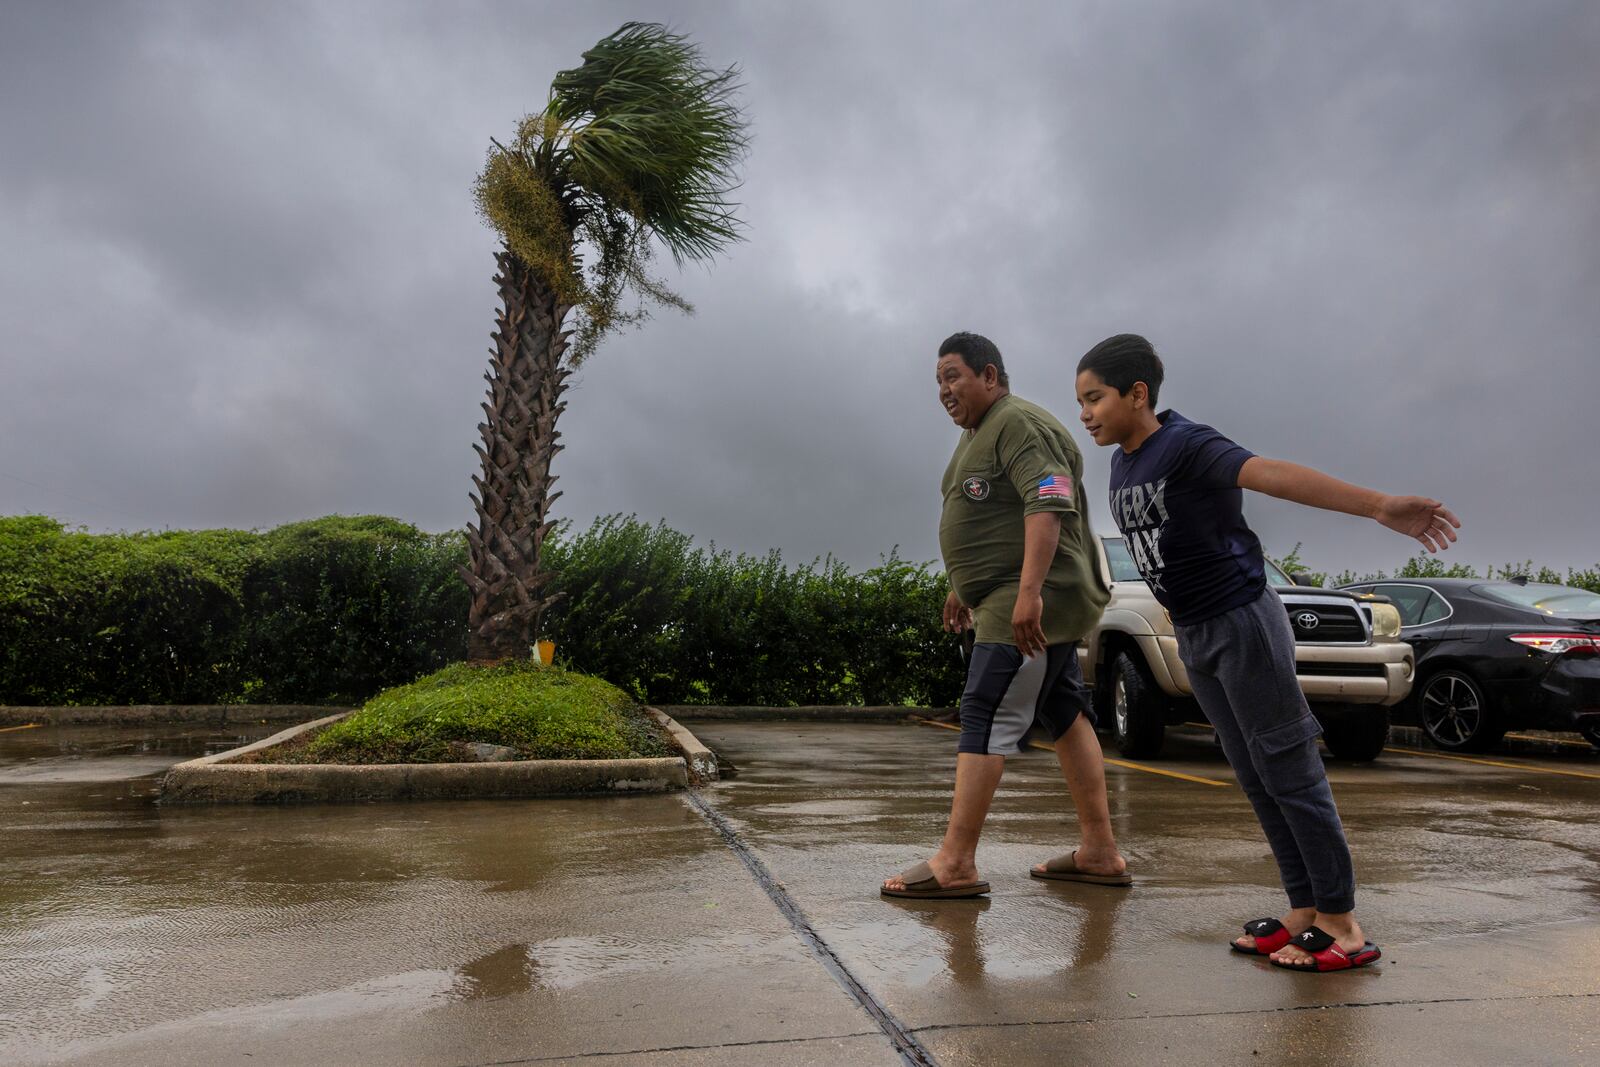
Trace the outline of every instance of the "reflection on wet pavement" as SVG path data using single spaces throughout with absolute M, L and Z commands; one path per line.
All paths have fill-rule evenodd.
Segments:
M 0 736 L 0 1063 L 471 1063 L 605 1053 L 681 1062 L 739 1062 L 748 1047 L 769 1063 L 899 1063 L 875 1024 L 817 963 L 729 849 L 681 796 L 303 807 L 159 808 L 153 774 L 174 761 L 271 733 L 197 728 L 41 729 Z M 1600 834 L 1594 817 L 1600 782 L 1420 758 L 1329 768 L 1359 865 L 1362 921 L 1387 954 L 1381 967 L 1344 976 L 1289 976 L 1225 950 L 1241 922 L 1281 908 L 1272 860 L 1240 794 L 1116 767 L 1107 770 L 1114 824 L 1138 881 L 1131 892 L 1028 879 L 1029 865 L 1072 845 L 1071 803 L 1047 754 L 1024 755 L 1009 766 L 978 860 L 995 891 L 982 901 L 883 901 L 877 880 L 927 855 L 945 828 L 954 739 L 919 726 L 724 722 L 693 727 L 742 771 L 701 794 L 729 821 L 856 979 L 946 1064 L 1059 1062 L 1061 1041 L 1113 1064 L 1134 1047 L 1151 1062 L 1194 1048 L 1171 1030 L 1178 1019 L 1249 1018 L 1227 1030 L 1185 1021 L 1209 1059 L 1277 1062 L 1295 1050 L 1295 1009 L 1381 1001 L 1413 1013 L 1441 1000 L 1488 1004 L 1483 1017 L 1522 1030 L 1567 1018 L 1553 998 L 1600 998 Z M 1228 779 L 1231 775 L 1203 736 L 1177 736 L 1163 768 Z M 1349 1035 L 1393 1042 L 1392 1019 L 1347 1008 Z M 1434 1043 L 1451 1052 L 1494 1042 L 1459 1018 Z M 1559 1062 L 1585 1039 L 1546 1033 L 1545 1062 Z
M 1226 955 L 1226 942 L 1248 918 L 1281 913 L 1284 902 L 1269 852 L 1241 794 L 1115 767 L 1107 769 L 1113 822 L 1138 884 L 1129 892 L 1028 879 L 1028 866 L 1075 844 L 1071 801 L 1049 755 L 1029 753 L 1010 762 L 979 852 L 979 869 L 995 887 L 988 902 L 886 902 L 873 892 L 879 878 L 930 854 L 944 831 L 953 758 L 953 735 L 929 729 L 788 727 L 788 735 L 752 725 L 696 723 L 701 737 L 742 767 L 740 778 L 712 788 L 715 803 L 803 905 L 815 928 L 889 1009 L 908 1026 L 942 1028 L 1012 1022 L 1291 1009 L 1381 996 L 1398 1000 L 1541 994 L 1550 986 L 1538 963 L 1509 968 L 1503 939 L 1542 940 L 1551 924 L 1586 923 L 1556 936 L 1563 946 L 1600 941 L 1600 833 L 1594 817 L 1600 787 L 1571 777 L 1421 760 L 1329 767 L 1357 859 L 1363 924 L 1388 954 L 1380 968 L 1336 976 L 1287 976 L 1259 961 Z M 1176 736 L 1161 768 L 1231 781 L 1231 774 L 1206 735 Z M 1600 968 L 1581 967 L 1554 982 L 1587 996 L 1600 995 Z M 967 1049 L 973 1063 L 997 1062 L 997 1048 Z M 1473 934 L 1490 940 L 1469 950 Z
M 720 1005 L 752 995 L 781 1008 L 756 1011 L 740 1025 L 788 1040 L 868 1031 L 849 1002 L 813 963 L 740 866 L 679 797 L 638 797 L 301 807 L 162 808 L 154 803 L 155 777 L 100 783 L 0 780 L 0 959 L 0 1063 L 177 1061 L 171 1049 L 193 1049 L 193 1062 L 367 1062 L 387 1040 L 397 1062 L 462 1062 L 475 1034 L 555 1053 L 593 1049 L 596 1022 L 559 1006 L 586 996 L 617 1031 L 606 1040 L 625 1052 L 651 1034 L 687 1046 L 738 1027 L 706 1023 Z M 0 767 L 66 754 L 132 771 L 126 743 L 103 731 L 92 737 L 0 737 Z M 218 739 L 174 733 L 147 740 L 171 763 L 198 753 Z M 296 1040 L 248 1059 L 253 1042 L 294 1034 Z M 434 1033 L 440 1015 L 468 1028 L 468 1036 Z M 374 1039 L 410 1025 L 424 1026 L 428 1034 Z M 684 991 L 668 1004 L 658 994 L 663 985 Z M 484 1011 L 510 1011 L 513 1022 L 491 1021 Z

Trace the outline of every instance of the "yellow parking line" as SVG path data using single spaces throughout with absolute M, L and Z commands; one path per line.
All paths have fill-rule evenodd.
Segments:
M 1594 748 L 1586 741 L 1577 741 L 1514 733 L 1504 735 L 1507 739 L 1521 740 L 1545 744 L 1550 744 L 1587 749 Z
M 37 723 L 27 724 L 0 728 L 0 733 L 36 728 L 42 725 Z
M 1156 768 L 1141 764 L 1108 757 L 1104 757 L 1104 762 L 1115 766 L 1143 771 L 1154 774 L 1200 784 L 1227 787 L 1230 783 L 1219 780 Z M 1043 749 L 1049 746 L 1038 745 Z
M 1399 748 L 1388 746 L 1383 751 L 1404 754 L 1457 760 L 1499 767 L 1530 770 L 1543 773 L 1600 779 L 1600 774 L 1552 768 L 1545 768 L 1527 764 L 1501 762 L 1450 754 Z M 1552 743 L 1584 748 L 1592 748 L 1587 742 L 1578 742 L 1516 734 L 1505 734 L 1507 738 L 1545 743 Z M 1211 730 L 1215 729 L 1208 724 L 1188 722 L 1183 725 Z
M 1107 757 L 1103 757 L 1105 763 L 1111 765 L 1204 785 L 1227 787 L 1230 783 L 1223 781 L 1166 770 L 1128 761 Z M 923 724 L 951 730 L 959 730 L 960 726 L 924 719 L 917 719 Z M 1030 747 L 1045 751 L 1053 751 L 1053 747 L 1037 741 L 1029 742 Z
M 1402 748 L 1388 747 L 1384 752 L 1466 762 L 1502 768 L 1530 771 L 1541 773 L 1600 780 L 1600 774 L 1571 770 L 1541 767 L 1533 765 L 1490 760 L 1480 758 Z

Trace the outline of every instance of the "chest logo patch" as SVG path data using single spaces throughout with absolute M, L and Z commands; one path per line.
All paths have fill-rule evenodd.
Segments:
M 989 497 L 991 490 L 989 482 L 983 479 L 974 477 L 965 480 L 962 484 L 963 493 L 970 499 L 976 501 L 983 501 Z

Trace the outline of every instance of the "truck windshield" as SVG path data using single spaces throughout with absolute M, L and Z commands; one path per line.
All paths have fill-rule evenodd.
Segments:
M 1104 537 L 1103 541 L 1112 581 L 1140 581 L 1142 578 L 1122 537 Z M 1266 579 L 1270 585 L 1277 588 L 1291 588 L 1295 585 L 1284 572 L 1269 560 L 1265 560 Z
M 1123 538 L 1117 537 L 1107 537 L 1103 540 L 1112 581 L 1141 581 L 1142 577 L 1133 561 Z

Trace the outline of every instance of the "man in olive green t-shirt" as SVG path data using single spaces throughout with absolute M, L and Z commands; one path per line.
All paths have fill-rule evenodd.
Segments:
M 1008 754 L 1022 750 L 1029 727 L 1039 724 L 1052 740 L 1079 817 L 1080 847 L 1032 868 L 1033 877 L 1126 887 L 1132 882 L 1111 830 L 1101 751 L 1094 730 L 1094 714 L 1078 663 L 1077 641 L 1095 625 L 1110 595 L 1098 569 L 1081 481 L 1082 457 L 1066 428 L 1047 411 L 1012 394 L 999 350 L 984 336 L 960 332 L 941 344 L 936 372 L 941 403 L 963 432 L 944 475 L 940 543 L 951 587 L 944 611 L 944 628 L 958 633 L 974 625 L 976 637 L 962 700 L 954 802 L 944 842 L 933 858 L 883 882 L 883 895 L 922 898 L 972 897 L 989 892 L 976 867 L 976 846 Z

